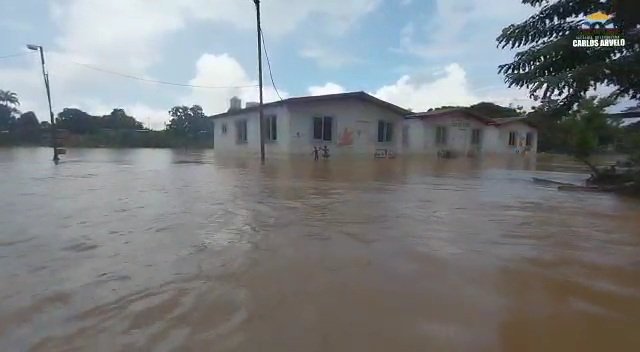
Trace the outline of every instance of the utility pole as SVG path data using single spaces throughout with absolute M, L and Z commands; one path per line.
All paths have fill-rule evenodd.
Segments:
M 264 118 L 263 103 L 263 86 L 262 63 L 262 36 L 261 25 L 260 4 L 260 0 L 253 0 L 256 6 L 257 28 L 257 33 L 258 39 L 257 43 L 258 51 L 258 64 L 259 86 L 259 118 L 260 140 L 260 147 L 261 161 L 264 165 L 265 159 L 264 129 L 263 122 Z
M 50 90 L 48 74 L 45 68 L 45 62 L 44 51 L 42 46 L 32 45 L 27 45 L 27 48 L 31 50 L 39 51 L 41 60 L 42 70 L 46 91 L 47 96 L 50 115 L 51 132 L 51 136 L 53 149 L 53 161 L 57 164 L 59 160 L 57 145 L 57 136 L 54 115 L 52 109 L 51 97 Z

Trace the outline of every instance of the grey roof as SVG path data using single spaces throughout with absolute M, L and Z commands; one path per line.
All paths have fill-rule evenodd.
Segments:
M 515 122 L 525 119 L 527 117 L 522 116 L 518 116 L 516 117 L 501 118 L 493 119 L 493 121 L 498 125 L 503 125 L 508 123 Z
M 413 118 L 425 119 L 423 118 L 431 118 L 440 116 L 452 113 L 459 113 L 464 114 L 470 117 L 478 120 L 488 125 L 492 125 L 496 123 L 493 119 L 483 116 L 472 111 L 467 108 L 447 108 L 449 109 L 444 109 L 425 112 L 415 113 L 405 116 L 410 119 Z
M 490 118 L 474 112 L 466 108 L 451 108 L 447 109 L 444 109 L 418 113 L 414 113 L 406 116 L 406 118 L 411 119 L 420 119 L 431 118 L 449 114 L 452 113 L 459 113 L 464 114 L 468 116 L 486 124 L 486 125 L 499 126 L 514 122 L 522 122 L 528 124 L 529 126 L 536 127 L 527 120 L 525 116 L 521 116 L 505 118 Z
M 274 102 L 263 104 L 263 108 L 293 104 L 327 101 L 333 100 L 356 99 L 374 104 L 402 115 L 406 115 L 412 113 L 408 110 L 370 95 L 365 92 L 359 91 L 361 92 L 353 92 L 315 96 L 294 97 Z M 224 117 L 232 116 L 248 112 L 257 111 L 260 106 L 253 106 L 248 108 L 220 113 L 209 117 L 214 119 Z

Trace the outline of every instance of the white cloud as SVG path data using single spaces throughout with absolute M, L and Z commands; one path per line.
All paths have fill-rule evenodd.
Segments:
M 157 109 L 141 103 L 137 103 L 132 105 L 126 105 L 122 107 L 130 116 L 134 116 L 139 121 L 146 127 L 156 130 L 161 130 L 165 128 L 165 123 L 167 123 L 171 118 L 168 113 L 168 108 L 167 110 Z
M 88 63 L 104 63 L 127 71 L 142 72 L 153 64 L 162 59 L 159 53 L 162 47 L 164 37 L 184 26 L 186 17 L 178 3 L 162 0 L 152 2 L 137 0 L 75 0 L 56 7 L 54 19 L 61 29 L 61 34 L 56 40 L 59 51 L 69 55 L 80 56 Z
M 505 105 L 509 104 L 530 106 L 525 92 L 513 89 L 509 90 L 505 89 L 492 91 L 484 94 L 479 94 L 468 83 L 465 70 L 458 63 L 452 63 L 445 67 L 438 78 L 431 81 L 416 80 L 409 75 L 404 75 L 394 84 L 384 86 L 372 93 L 376 97 L 415 111 L 422 111 L 446 105 L 455 106 L 462 106 L 469 105 L 483 101 L 487 101 Z
M 162 59 L 159 53 L 166 36 L 182 28 L 193 19 L 221 23 L 229 23 L 241 29 L 251 30 L 255 28 L 255 10 L 252 1 L 224 0 L 151 0 L 71 0 L 54 2 L 51 9 L 55 21 L 63 31 L 56 41 L 61 52 L 82 55 L 94 62 L 108 62 L 113 67 L 118 67 L 140 71 Z M 360 18 L 375 9 L 381 0 L 310 0 L 304 1 L 274 0 L 262 3 L 264 26 L 270 34 L 281 35 L 292 31 L 308 17 L 318 15 L 332 25 L 323 26 L 334 32 L 338 26 L 341 32 L 347 29 Z
M 74 64 L 73 62 L 89 64 L 110 70 L 149 78 L 148 71 L 152 66 L 162 63 L 168 36 L 178 32 L 195 21 L 214 23 L 225 23 L 242 30 L 253 30 L 255 26 L 255 8 L 250 0 L 110 0 L 51 0 L 49 7 L 53 22 L 58 27 L 53 45 L 48 46 L 47 60 L 51 77 L 54 112 L 66 106 L 78 105 L 90 113 L 99 114 L 107 106 L 131 107 L 147 115 L 159 116 L 164 110 L 142 103 L 136 97 L 123 101 L 110 97 L 109 92 L 117 91 L 122 81 L 105 79 L 104 73 L 98 73 Z M 272 0 L 262 2 L 263 20 L 270 35 L 281 36 L 291 32 L 311 17 L 325 24 L 317 27 L 328 33 L 343 33 L 364 16 L 377 8 L 382 0 L 310 0 L 306 1 Z M 0 69 L 0 82 L 11 82 L 11 87 L 2 87 L 19 93 L 25 110 L 34 110 L 41 120 L 49 117 L 39 64 L 34 56 L 27 66 Z M 197 63 L 198 71 L 192 82 L 202 82 L 206 85 L 244 85 L 253 83 L 236 61 L 228 57 L 204 55 Z M 235 94 L 246 100 L 257 100 L 257 89 L 244 89 L 240 91 L 232 90 L 196 91 L 181 100 L 178 93 L 176 100 L 165 104 L 171 105 L 188 100 L 198 104 L 202 98 L 209 113 L 226 109 L 226 99 Z M 209 67 L 211 62 L 222 63 L 233 71 Z M 277 98 L 273 88 L 265 90 L 267 101 Z M 2 27 L 15 26 L 17 22 L 2 20 Z M 130 81 L 128 87 L 132 84 L 144 88 L 148 86 Z M 159 123 L 165 117 L 157 117 Z
M 420 26 L 410 23 L 401 31 L 400 50 L 407 53 L 427 58 L 432 58 L 467 54 L 471 52 L 477 53 L 487 50 L 497 52 L 494 43 L 502 28 L 512 23 L 519 22 L 534 12 L 534 8 L 522 4 L 518 1 L 508 0 L 496 0 L 489 3 L 485 0 L 435 0 L 435 14 L 428 14 L 428 19 L 423 21 L 426 25 Z
M 326 68 L 339 68 L 360 62 L 361 60 L 350 54 L 344 51 L 338 50 L 332 50 L 318 46 L 303 48 L 299 53 L 299 55 L 304 58 L 313 59 L 320 66 Z
M 3 28 L 10 31 L 19 32 L 24 32 L 31 31 L 34 27 L 29 23 L 16 20 L 14 19 L 6 18 L 0 20 L 0 28 Z
M 205 89 L 193 88 L 191 94 L 182 98 L 181 103 L 189 105 L 196 104 L 200 104 L 207 114 L 221 113 L 227 110 L 229 106 L 229 99 L 235 95 L 245 102 L 255 102 L 259 100 L 259 91 L 257 86 L 258 82 L 249 78 L 246 72 L 240 64 L 233 58 L 227 54 L 216 55 L 214 54 L 203 54 L 196 63 L 196 74 L 194 78 L 189 81 L 189 84 L 204 86 L 232 86 L 238 88 Z M 267 86 L 263 89 L 264 95 L 264 101 L 269 102 L 279 99 L 275 89 Z M 281 90 L 279 92 L 283 99 L 288 97 L 288 93 Z
M 339 85 L 335 83 L 329 82 L 322 86 L 312 86 L 308 88 L 308 91 L 310 95 L 314 96 L 332 94 L 344 93 L 346 91 L 345 88 L 340 85 Z
M 265 28 L 269 28 L 269 33 L 278 36 L 292 31 L 311 17 L 320 17 L 327 21 L 324 30 L 334 34 L 342 34 L 365 15 L 373 11 L 381 4 L 382 0 L 310 0 L 302 1 L 280 0 L 261 1 L 262 16 Z M 254 6 L 249 0 L 244 1 L 232 0 L 183 0 L 184 5 L 198 18 L 227 22 L 244 29 L 253 29 L 255 25 Z

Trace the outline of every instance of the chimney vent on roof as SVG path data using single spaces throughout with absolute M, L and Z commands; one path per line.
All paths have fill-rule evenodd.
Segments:
M 228 112 L 229 111 L 234 111 L 241 110 L 242 108 L 242 100 L 235 96 L 230 99 L 230 104 Z

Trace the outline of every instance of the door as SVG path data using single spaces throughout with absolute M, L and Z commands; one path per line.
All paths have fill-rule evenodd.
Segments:
M 371 121 L 358 120 L 360 121 L 356 121 L 355 127 L 355 131 L 354 146 L 357 151 L 365 153 L 369 151 L 370 141 Z

